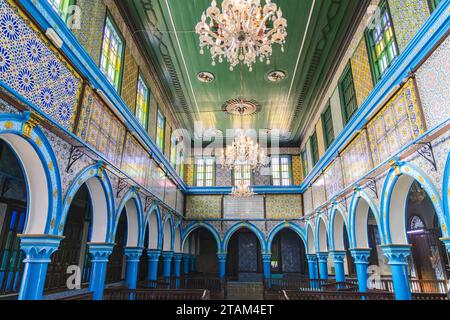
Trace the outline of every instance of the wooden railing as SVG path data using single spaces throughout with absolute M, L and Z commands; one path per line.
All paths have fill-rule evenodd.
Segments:
M 302 291 L 303 292 L 288 290 L 282 290 L 280 293 L 280 299 L 283 300 L 394 300 L 394 296 L 392 293 L 376 292 L 361 293 L 357 292 L 348 292 L 344 291 L 330 292 L 325 292 L 310 291 L 312 292 Z
M 444 280 L 424 280 L 410 279 L 410 285 L 412 293 L 434 293 L 447 294 L 448 290 L 447 282 Z M 383 291 L 394 292 L 393 282 L 391 278 L 383 278 L 378 281 L 374 281 L 372 289 L 381 290 Z
M 208 290 L 201 290 L 192 289 L 194 290 L 176 289 L 138 289 L 132 290 L 124 288 L 112 288 L 104 290 L 103 300 L 210 300 L 210 294 Z
M 58 300 L 92 300 L 93 294 L 92 292 L 88 292 L 90 293 L 78 294 L 80 295 L 75 295 L 64 297 L 57 299 Z
M 358 287 L 356 283 L 350 282 L 336 282 L 333 280 L 311 279 L 301 277 L 301 278 L 270 279 L 264 280 L 264 288 L 267 290 L 286 290 L 309 291 L 357 291 Z

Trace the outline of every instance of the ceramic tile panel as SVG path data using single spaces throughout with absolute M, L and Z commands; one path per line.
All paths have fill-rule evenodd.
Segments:
M 293 183 L 294 185 L 299 186 L 303 180 L 303 174 L 301 158 L 299 155 L 296 155 L 292 156 L 292 167 Z
M 311 188 L 309 188 L 304 192 L 303 196 L 304 210 L 305 215 L 310 214 L 312 213 L 314 209 L 313 205 L 312 192 Z
M 334 160 L 324 172 L 325 185 L 327 197 L 329 199 L 336 195 L 343 190 L 344 186 L 343 176 L 341 164 L 341 160 L 339 157 Z
M 145 185 L 146 181 L 146 173 L 149 166 L 150 161 L 150 157 L 146 150 L 142 147 L 140 143 L 131 134 L 127 134 L 126 142 L 122 162 L 121 169 L 137 182 L 142 185 Z
M 218 195 L 219 196 L 213 195 L 215 196 L 186 196 L 186 218 L 199 219 L 220 219 L 222 215 L 222 196 Z
M 351 65 L 353 77 L 355 92 L 357 100 L 358 106 L 362 104 L 373 89 L 373 83 L 371 71 L 365 38 L 363 37 L 352 58 L 351 59 Z
M 386 160 L 393 155 L 403 147 L 425 132 L 425 127 L 422 115 L 422 111 L 414 79 L 410 79 L 403 87 L 372 120 L 368 123 L 367 128 L 368 134 L 374 165 L 376 166 Z
M 82 86 L 82 81 L 80 77 L 40 32 L 37 28 L 11 0 L 0 0 L 0 81 L 15 91 L 40 109 L 64 128 L 72 132 L 74 128 L 77 108 Z
M 139 72 L 138 66 L 134 60 L 132 55 L 128 48 L 126 48 L 125 51 L 124 72 L 123 73 L 122 85 L 121 96 L 128 107 L 134 115 L 136 111 L 137 84 Z
M 312 191 L 313 203 L 313 207 L 314 209 L 321 205 L 325 203 L 326 199 L 325 182 L 323 175 L 320 175 L 314 182 L 311 187 Z
M 77 135 L 112 163 L 120 168 L 123 147 L 125 139 L 126 130 L 124 126 L 120 121 L 101 100 L 93 91 L 90 87 L 86 87 L 82 106 L 82 110 L 78 126 Z
M 301 195 L 266 195 L 266 219 L 295 219 L 299 218 L 303 216 L 302 199 Z

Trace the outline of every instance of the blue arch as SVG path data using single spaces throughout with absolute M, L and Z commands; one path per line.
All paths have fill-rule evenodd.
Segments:
M 162 249 L 163 236 L 162 221 L 162 215 L 159 207 L 156 202 L 154 202 L 147 211 L 144 222 L 142 226 L 142 233 L 143 237 L 145 237 L 145 231 L 147 226 L 150 222 L 150 217 L 153 213 L 154 214 L 156 215 L 157 225 L 158 234 L 157 245 L 157 249 L 160 250 Z M 143 244 L 144 238 L 143 239 L 141 246 L 143 246 L 144 242 Z
M 427 193 L 430 198 L 439 221 L 443 237 L 446 238 L 449 236 L 448 231 L 448 218 L 445 214 L 440 196 L 430 179 L 423 170 L 413 164 L 406 162 L 401 162 L 397 161 L 393 167 L 389 171 L 384 184 L 381 200 L 381 211 L 382 213 L 380 221 L 385 238 L 386 244 L 392 244 L 392 238 L 390 222 L 390 208 L 393 192 L 398 181 L 403 175 L 408 176 L 421 184 L 421 185 Z M 404 212 L 405 218 L 406 221 L 406 212 Z
M 447 158 L 446 165 L 444 170 L 443 181 L 442 193 L 443 203 L 444 214 L 450 222 L 450 198 L 449 200 L 450 194 L 450 153 L 449 153 Z
M 329 250 L 329 239 L 328 224 L 324 217 L 323 217 L 322 213 L 320 213 L 317 218 L 314 233 L 315 231 L 315 245 L 316 251 L 317 253 L 322 252 L 328 252 Z M 326 242 L 327 251 L 322 251 L 320 248 L 320 230 L 319 230 L 321 223 L 322 220 L 324 227 L 325 225 L 325 231 L 326 235 L 327 243 Z
M 335 219 L 338 214 L 341 215 L 342 218 L 347 231 L 347 234 L 349 232 L 347 217 L 346 216 L 344 207 L 340 204 L 336 203 L 334 203 L 330 209 L 330 213 L 329 226 L 328 228 L 329 232 L 329 249 L 331 252 L 336 250 L 335 245 L 335 232 L 334 225 Z M 350 238 L 348 234 L 347 236 Z
M 268 237 L 266 247 L 269 251 L 271 251 L 272 245 L 273 240 L 278 233 L 285 229 L 289 229 L 297 233 L 303 242 L 305 248 L 305 252 L 307 252 L 307 243 L 306 234 L 305 230 L 296 224 L 288 222 L 283 222 L 279 224 L 271 231 L 271 232 Z
M 189 238 L 190 234 L 197 229 L 202 228 L 204 228 L 211 232 L 216 242 L 217 248 L 217 253 L 221 253 L 221 248 L 222 250 L 220 235 L 218 231 L 211 225 L 208 223 L 200 221 L 197 221 L 190 224 L 183 230 L 181 248 L 183 251 L 185 244 L 185 243 Z
M 365 201 L 371 210 L 374 217 L 376 221 L 382 242 L 385 243 L 385 238 L 382 229 L 380 221 L 380 215 L 379 210 L 376 204 L 370 196 L 363 190 L 357 188 L 353 194 L 351 200 L 349 212 L 348 225 L 349 240 L 351 248 L 358 248 L 358 244 L 356 238 L 357 228 L 364 228 L 364 230 L 367 230 L 367 225 L 363 226 L 356 226 L 357 209 L 360 201 Z
M 113 189 L 110 180 L 106 171 L 102 169 L 102 161 L 95 164 L 84 169 L 74 180 L 66 193 L 63 203 L 63 208 L 61 218 L 59 222 L 59 235 L 63 235 L 64 228 L 66 221 L 68 212 L 74 197 L 82 185 L 92 178 L 97 179 L 100 183 L 106 200 L 107 208 L 107 227 L 104 239 L 105 243 L 107 240 L 108 234 L 110 234 L 114 219 L 115 207 L 113 195 Z M 95 203 L 92 203 L 93 212 L 95 210 Z M 95 226 L 95 216 L 93 216 L 93 226 Z
M 38 233 L 56 235 L 58 228 L 57 222 L 61 213 L 62 200 L 61 191 L 61 180 L 58 167 L 57 159 L 47 138 L 39 126 L 32 128 L 29 138 L 23 134 L 26 128 L 26 124 L 31 118 L 31 112 L 27 111 L 20 115 L 16 114 L 0 114 L 0 134 L 10 134 L 24 139 L 35 151 L 42 164 L 46 178 L 48 194 L 48 212 L 42 213 L 46 215 L 46 220 L 44 230 L 38 230 Z M 25 233 L 27 233 L 30 219 L 30 206 L 27 206 L 27 212 L 25 226 Z M 27 194 L 28 203 L 30 203 L 30 192 L 26 174 L 24 172 Z M 19 161 L 23 171 L 23 164 Z M 20 155 L 23 157 L 27 155 Z
M 315 229 L 311 221 L 312 220 L 308 220 L 305 227 L 306 233 L 306 250 L 307 254 L 314 254 L 316 253 L 315 234 L 314 229 Z M 311 244 L 309 240 L 310 236 L 309 238 L 310 233 L 312 237 L 312 242 Z M 311 248 L 313 250 L 310 250 L 310 246 Z
M 166 223 L 170 223 L 171 238 L 170 239 L 171 243 L 170 244 L 170 251 L 173 251 L 174 249 L 174 244 L 175 232 L 173 219 L 171 215 L 172 214 L 167 214 L 164 219 L 163 228 L 162 226 L 163 233 L 163 237 L 162 248 L 163 251 L 164 247 L 164 235 L 165 231 Z
M 141 230 L 142 230 L 143 212 L 143 207 L 141 199 L 137 191 L 137 188 L 133 187 L 124 195 L 121 201 L 116 212 L 115 221 L 114 225 L 113 230 L 109 239 L 110 242 L 114 242 L 115 237 L 116 235 L 117 229 L 121 214 L 126 205 L 129 201 L 133 201 L 136 207 L 137 211 L 137 223 L 136 230 L 137 234 L 135 238 L 136 244 L 131 246 L 136 246 L 142 242 L 143 236 Z M 128 236 L 128 241 L 130 238 L 130 234 L 133 230 L 133 227 L 130 222 L 130 217 L 127 211 Z M 127 246 L 129 245 L 127 240 Z
M 228 243 L 232 235 L 237 231 L 242 228 L 246 228 L 254 232 L 260 243 L 262 253 L 268 253 L 267 251 L 265 238 L 263 234 L 257 227 L 250 223 L 246 222 L 238 222 L 229 229 L 226 233 L 223 240 L 222 244 L 222 248 L 221 252 L 223 253 L 227 253 Z

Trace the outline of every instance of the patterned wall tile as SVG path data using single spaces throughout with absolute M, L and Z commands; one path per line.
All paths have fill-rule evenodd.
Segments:
M 299 218 L 303 216 L 302 199 L 301 195 L 266 195 L 266 219 L 294 219 Z
M 373 89 L 373 83 L 366 43 L 364 37 L 363 37 L 351 60 L 351 65 L 354 83 L 356 97 L 359 107 L 365 101 L 367 97 Z
M 77 0 L 76 5 L 80 6 L 82 11 L 81 22 L 81 28 L 73 30 L 74 35 L 86 51 L 96 64 L 99 64 L 103 37 L 103 31 L 106 14 L 106 7 L 102 1 L 82 0 Z
M 124 101 L 127 105 L 133 114 L 135 114 L 136 110 L 137 83 L 138 79 L 138 75 L 139 71 L 138 66 L 134 60 L 128 48 L 125 48 L 125 57 L 124 70 L 123 74 L 121 95 Z
M 232 183 L 232 174 L 231 170 L 228 170 L 221 166 L 222 165 L 217 165 L 216 168 L 216 185 L 219 186 L 230 186 Z
M 431 129 L 450 118 L 450 79 L 449 75 L 450 65 L 450 39 L 448 36 L 447 39 L 443 42 L 423 65 L 419 69 L 416 75 L 416 79 L 419 91 L 426 123 L 428 129 Z
M 313 183 L 311 187 L 312 191 L 313 203 L 313 208 L 316 208 L 321 205 L 325 203 L 326 200 L 325 183 L 323 175 L 320 175 L 318 179 Z
M 0 80 L 39 108 L 63 127 L 69 131 L 73 131 L 79 97 L 81 92 L 82 80 L 54 48 L 38 30 L 34 24 L 11 1 L 1 0 L 0 8 Z
M 394 29 L 399 49 L 401 53 L 428 17 L 430 14 L 429 8 L 427 0 L 389 0 L 389 6 L 393 22 Z
M 416 88 L 415 82 L 412 78 L 404 86 L 368 124 L 367 128 L 370 145 L 375 166 L 379 164 L 394 154 L 404 146 L 425 132 L 425 126 L 422 117 L 422 110 Z
M 311 188 L 309 188 L 304 192 L 303 196 L 304 210 L 305 215 L 310 214 L 311 214 L 314 209 L 313 204 L 312 192 Z
M 341 164 L 341 159 L 337 157 L 324 172 L 325 185 L 327 197 L 329 199 L 336 195 L 343 190 L 344 186 L 343 176 Z
M 203 219 L 220 219 L 222 215 L 222 196 L 186 196 L 186 218 Z
M 176 209 L 177 195 L 177 189 L 175 185 L 171 180 L 167 179 L 166 184 L 166 186 L 164 198 L 164 202 L 170 206 L 171 208 Z
M 346 149 L 342 152 L 341 157 L 345 186 L 348 186 L 373 168 L 372 160 L 370 151 L 368 143 L 367 132 L 364 130 L 352 141 Z
M 293 184 L 297 186 L 301 184 L 304 178 L 303 179 L 303 175 L 302 166 L 301 157 L 297 155 L 293 155 L 295 156 L 292 156 L 292 170 L 293 180 Z
M 125 147 L 123 154 L 121 169 L 128 174 L 137 182 L 142 185 L 144 185 L 146 181 L 146 173 L 148 169 L 150 161 L 150 157 L 146 150 L 139 143 L 131 134 L 127 134 L 126 142 Z
M 122 153 L 126 130 L 124 126 L 120 121 L 99 98 L 90 87 L 86 87 L 82 106 L 82 110 L 80 120 L 78 126 L 77 134 L 82 140 L 86 142 L 103 155 L 110 161 L 118 167 L 120 167 Z
M 185 183 L 189 186 L 194 186 L 194 165 L 191 161 L 190 163 L 186 163 L 185 168 L 184 175 L 184 179 Z
M 184 197 L 183 193 L 179 190 L 177 190 L 176 210 L 181 213 L 184 213 Z

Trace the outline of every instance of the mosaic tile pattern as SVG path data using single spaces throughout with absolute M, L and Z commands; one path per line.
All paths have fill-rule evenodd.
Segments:
M 303 173 L 302 168 L 301 157 L 299 156 L 296 155 L 292 156 L 292 168 L 293 180 L 293 184 L 297 186 L 300 185 L 303 180 Z
M 312 213 L 313 209 L 314 209 L 313 205 L 312 192 L 311 188 L 309 188 L 304 192 L 303 197 L 304 207 L 304 211 L 305 215 Z
M 166 182 L 166 185 L 164 198 L 164 202 L 170 206 L 171 208 L 176 209 L 177 193 L 177 189 L 174 183 L 168 179 Z
M 266 195 L 266 215 L 267 219 L 294 219 L 303 216 L 302 201 L 302 197 L 299 195 Z
M 316 208 L 321 205 L 325 203 L 326 199 L 325 187 L 325 183 L 323 175 L 320 175 L 318 179 L 313 183 L 311 187 L 312 191 L 313 203 L 313 207 Z
M 222 215 L 222 196 L 186 196 L 186 218 L 203 219 L 220 219 Z
M 39 108 L 63 127 L 69 131 L 73 130 L 81 87 L 81 79 L 67 63 L 63 58 L 15 5 L 10 5 L 9 1 L 1 0 L 0 8 L 0 80 Z
M 219 186 L 230 186 L 232 183 L 232 174 L 231 170 L 227 170 L 221 166 L 219 165 L 217 166 L 216 167 L 216 185 Z
M 74 35 L 89 55 L 95 62 L 97 64 L 99 64 L 103 37 L 103 31 L 106 14 L 106 7 L 102 1 L 82 0 L 77 0 L 76 4 L 81 7 L 82 12 L 81 21 L 81 29 L 77 30 L 73 30 Z
M 367 132 L 364 130 L 357 136 L 343 152 L 341 156 L 342 165 L 344 178 L 345 186 L 348 186 L 373 168 L 372 160 L 370 151 L 368 143 Z
M 185 165 L 185 174 L 184 179 L 185 183 L 189 186 L 194 186 L 194 165 L 191 163 Z
M 176 208 L 177 211 L 181 213 L 184 213 L 184 197 L 183 193 L 179 190 L 177 190 Z
M 341 159 L 337 157 L 324 172 L 325 186 L 328 199 L 329 199 L 336 195 L 343 190 L 344 186 L 342 170 L 341 163 Z
M 427 0 L 390 0 L 388 1 L 394 28 L 397 42 L 400 52 L 402 52 L 410 41 L 414 36 L 430 14 L 429 8 Z
M 149 164 L 150 159 L 149 155 L 146 151 L 140 144 L 131 134 L 127 134 L 126 142 L 122 162 L 121 169 L 128 174 L 137 182 L 142 185 L 144 185 L 146 181 L 146 174 Z
M 373 89 L 373 83 L 366 43 L 364 38 L 362 38 L 360 43 L 351 59 L 351 65 L 357 102 L 359 107 L 365 101 L 367 97 Z
M 436 50 L 430 57 L 419 69 L 416 74 L 416 79 L 421 100 L 426 124 L 429 130 L 450 118 L 450 79 L 449 75 L 450 65 L 450 38 L 447 38 Z
M 414 80 L 410 79 L 404 86 L 371 121 L 367 125 L 368 135 L 374 163 L 375 166 L 387 159 L 394 154 L 404 146 L 426 131 L 422 117 L 422 112 Z
M 121 96 L 126 104 L 129 108 L 133 114 L 135 114 L 136 106 L 137 87 L 138 75 L 139 71 L 138 66 L 134 60 L 128 48 L 125 48 L 125 59 L 123 76 L 122 83 L 122 87 Z
M 105 157 L 107 159 L 118 167 L 120 167 L 122 153 L 126 130 L 124 126 L 119 120 L 100 99 L 93 91 L 90 87 L 86 87 L 82 107 L 82 111 L 78 128 L 77 135 Z

